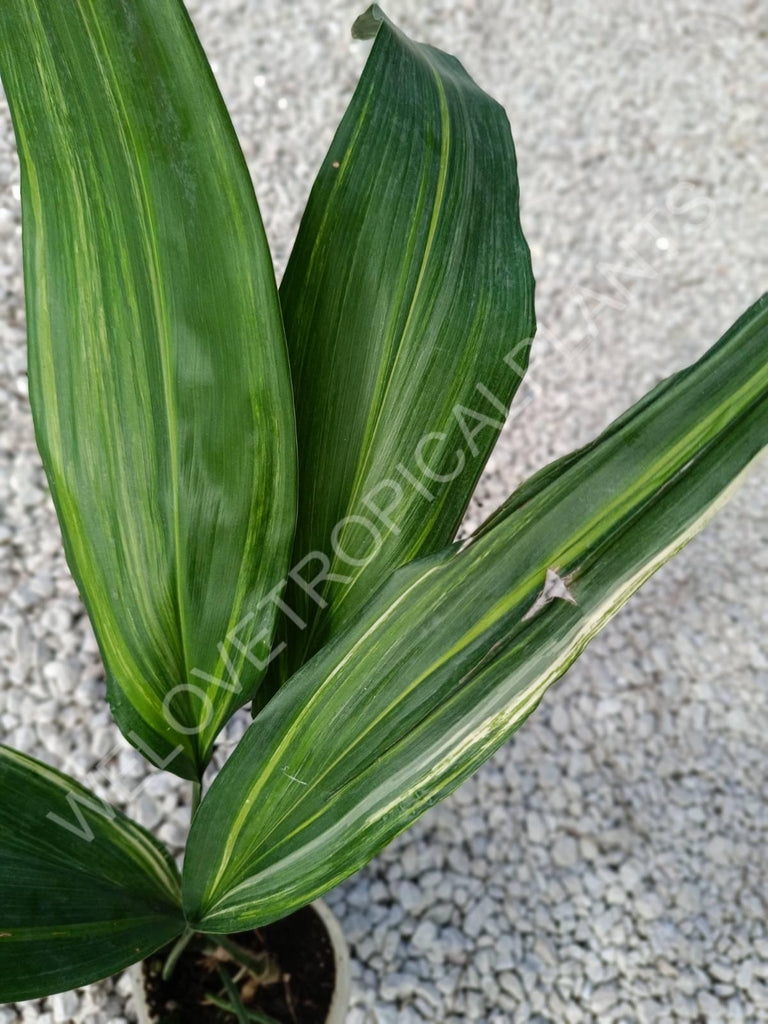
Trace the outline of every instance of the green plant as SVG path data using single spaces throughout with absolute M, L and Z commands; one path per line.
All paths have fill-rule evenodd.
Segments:
M 193 782 L 194 814 L 182 876 L 165 850 L 145 831 L 71 779 L 19 753 L 0 747 L 0 998 L 17 1001 L 100 979 L 192 932 L 223 935 L 273 921 L 318 896 L 361 866 L 428 807 L 455 788 L 512 733 L 622 603 L 702 526 L 768 442 L 768 298 L 760 299 L 696 364 L 660 384 L 592 443 L 531 477 L 465 544 L 454 543 L 455 532 L 526 367 L 534 325 L 532 272 L 519 222 L 514 150 L 506 116 L 452 57 L 408 39 L 374 7 L 355 24 L 358 35 L 376 37 L 366 69 L 314 186 L 279 295 L 256 202 L 233 129 L 180 0 L 6 1 L 0 8 L 0 69 L 13 116 L 21 164 L 30 393 L 36 431 L 69 562 L 100 642 L 112 710 L 124 735 L 155 764 Z M 218 734 L 235 710 L 253 699 L 255 720 L 201 802 L 201 782 Z

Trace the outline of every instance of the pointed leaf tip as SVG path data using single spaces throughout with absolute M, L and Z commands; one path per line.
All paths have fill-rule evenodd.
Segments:
M 377 4 L 373 4 L 362 14 L 357 18 L 352 27 L 352 37 L 358 39 L 371 39 L 375 37 L 379 29 L 384 22 L 388 20 L 382 9 Z

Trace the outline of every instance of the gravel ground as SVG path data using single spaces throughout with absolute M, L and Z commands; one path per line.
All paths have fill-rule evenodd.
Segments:
M 768 721 L 768 474 L 765 462 L 712 527 L 651 582 L 600 636 L 519 735 L 454 796 L 430 812 L 368 867 L 328 896 L 353 947 L 354 995 L 350 1024 L 565 1022 L 768 1021 L 768 811 L 765 804 Z M 527 12 L 501 0 L 392 0 L 388 11 L 413 33 L 454 51 L 509 111 L 519 151 L 524 224 L 533 252 L 541 329 L 530 382 L 479 487 L 469 518 L 476 523 L 529 471 L 588 438 L 657 380 L 701 353 L 766 286 L 768 217 L 764 171 L 768 123 L 764 118 L 766 22 L 759 0 L 722 4 L 675 0 L 530 4 Z M 153 772 L 122 742 L 106 710 L 97 649 L 67 568 L 34 442 L 26 393 L 17 164 L 6 107 L 0 121 L 0 738 L 75 775 L 122 805 L 177 850 L 188 821 L 187 793 L 179 781 Z M 279 270 L 284 264 L 307 190 L 364 59 L 365 45 L 351 43 L 348 30 L 359 5 L 195 0 L 191 7 L 249 160 Z M 124 981 L 114 980 L 68 995 L 0 1010 L 0 1022 L 134 1021 Z M 231 722 L 227 739 L 234 743 L 245 721 Z

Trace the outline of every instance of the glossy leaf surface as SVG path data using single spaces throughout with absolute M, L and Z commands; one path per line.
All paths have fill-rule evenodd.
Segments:
M 471 540 L 399 569 L 348 627 L 289 681 L 253 724 L 205 798 L 193 825 L 184 875 L 184 903 L 190 917 L 212 932 L 246 928 L 277 918 L 316 897 L 361 866 L 414 819 L 464 780 L 527 718 L 546 692 L 634 591 L 697 532 L 768 443 L 768 299 L 764 297 L 697 364 L 662 383 L 590 445 L 533 476 Z
M 24 755 L 0 745 L 0 1002 L 17 1001 L 63 991 L 109 976 L 166 944 L 184 929 L 178 872 L 168 853 L 147 832 L 68 777 Z
M 520 228 L 516 160 L 508 121 L 503 109 L 472 80 L 454 57 L 408 38 L 375 7 L 355 23 L 354 34 L 375 38 L 365 70 L 316 180 L 280 290 L 294 383 L 300 467 L 299 516 L 293 561 L 294 569 L 280 667 L 284 679 L 346 622 L 396 566 L 451 542 L 526 367 L 534 329 L 533 282 L 528 248 Z
M 30 394 L 39 444 L 61 525 L 68 559 L 92 619 L 108 672 L 110 700 L 122 730 L 148 756 L 179 774 L 195 777 L 205 763 L 215 734 L 234 709 L 252 697 L 269 650 L 276 608 L 267 595 L 285 574 L 295 515 L 295 441 L 287 357 L 270 257 L 249 176 L 232 127 L 189 19 L 179 0 L 85 0 L 54 4 L 37 0 L 9 0 L 0 5 L 0 70 L 13 115 L 22 169 L 23 244 L 29 339 Z

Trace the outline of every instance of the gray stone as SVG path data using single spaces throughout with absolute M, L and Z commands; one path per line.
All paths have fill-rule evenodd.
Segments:
M 579 861 L 579 852 L 578 845 L 572 836 L 565 835 L 557 838 L 552 847 L 552 857 L 553 861 L 558 867 L 567 868 L 575 866 Z

